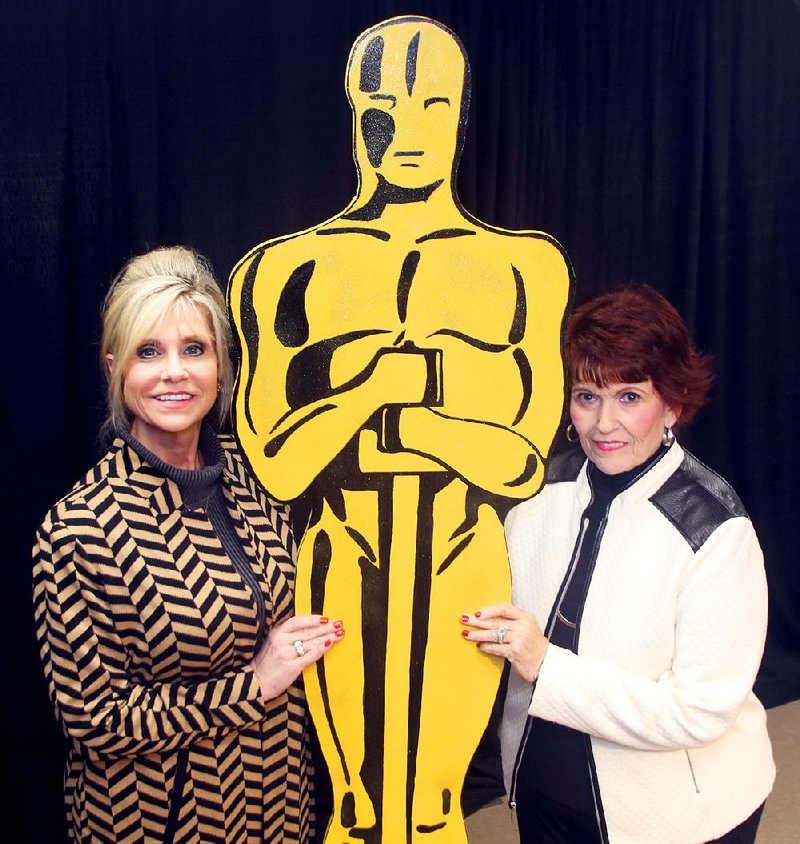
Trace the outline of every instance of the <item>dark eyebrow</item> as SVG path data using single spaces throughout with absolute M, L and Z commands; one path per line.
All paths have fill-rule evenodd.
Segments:
M 415 82 L 416 76 L 416 68 L 419 48 L 420 32 L 418 31 L 412 38 L 408 47 L 406 59 L 406 83 L 409 96 L 411 96 Z
M 435 103 L 439 102 L 443 102 L 449 105 L 451 100 L 447 97 L 428 97 L 424 102 L 424 109 Z
M 366 46 L 361 62 L 359 87 L 361 91 L 368 92 L 373 92 L 379 90 L 381 83 L 381 68 L 384 46 L 384 40 L 380 35 L 376 35 Z
M 375 100 L 386 100 L 391 102 L 392 107 L 396 106 L 397 99 L 394 95 L 382 94 L 371 94 L 368 99 Z

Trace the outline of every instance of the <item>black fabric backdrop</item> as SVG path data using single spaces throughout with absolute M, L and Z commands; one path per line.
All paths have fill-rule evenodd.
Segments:
M 350 113 L 343 90 L 344 67 L 353 38 L 366 26 L 400 13 L 429 14 L 453 28 L 465 43 L 473 69 L 472 108 L 459 182 L 463 205 L 493 225 L 544 230 L 561 240 L 576 267 L 576 301 L 621 282 L 646 281 L 666 294 L 685 316 L 701 348 L 715 355 L 717 377 L 712 404 L 681 439 L 732 482 L 749 509 L 765 550 L 771 593 L 769 643 L 757 689 L 768 706 L 800 697 L 800 596 L 797 492 L 792 476 L 798 471 L 798 285 L 800 263 L 800 6 L 791 0 L 457 0 L 292 2 L 179 0 L 28 0 L 4 3 L 0 16 L 0 272 L 5 292 L 5 403 L 9 469 L 3 489 L 4 550 L 0 589 L 3 626 L 3 770 L 9 803 L 3 824 L 19 823 L 17 842 L 58 842 L 61 833 L 60 737 L 47 702 L 31 628 L 29 547 L 42 514 L 96 458 L 103 400 L 97 357 L 100 303 L 109 280 L 126 258 L 156 245 L 188 243 L 210 257 L 223 280 L 239 257 L 257 242 L 316 223 L 343 207 L 355 192 Z

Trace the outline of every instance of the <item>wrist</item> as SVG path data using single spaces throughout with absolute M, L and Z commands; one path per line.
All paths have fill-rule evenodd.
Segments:
M 397 406 L 384 407 L 381 420 L 380 443 L 380 450 L 389 453 L 398 453 L 404 450 L 400 436 L 400 418 L 401 408 Z
M 426 407 L 418 406 L 407 406 L 399 408 L 397 419 L 397 435 L 404 449 L 428 453 L 427 445 L 431 440 L 426 438 L 437 425 L 438 417 Z
M 533 668 L 533 675 L 531 679 L 531 682 L 537 681 L 546 655 L 549 644 L 549 639 L 543 638 L 543 648 L 542 646 L 540 653 L 535 661 Z
M 250 666 L 255 676 L 260 696 L 262 700 L 266 701 L 270 699 L 269 690 L 266 686 L 266 681 L 262 677 L 256 657 L 251 660 Z

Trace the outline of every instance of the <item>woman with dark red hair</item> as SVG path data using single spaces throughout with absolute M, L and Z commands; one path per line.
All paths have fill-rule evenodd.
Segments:
M 740 500 L 726 482 L 677 444 L 672 429 L 689 421 L 705 401 L 711 380 L 709 361 L 695 350 L 680 315 L 661 295 L 647 286 L 606 292 L 574 311 L 566 336 L 571 421 L 567 436 L 581 445 L 551 460 L 543 492 L 511 510 L 505 526 L 513 577 L 515 604 L 489 606 L 463 617 L 464 637 L 488 654 L 505 657 L 512 665 L 501 731 L 504 768 L 510 803 L 516 807 L 522 844 L 581 844 L 585 842 L 690 844 L 753 842 L 764 801 L 771 789 L 775 773 L 764 709 L 751 690 L 763 652 L 767 621 L 767 592 L 761 547 Z

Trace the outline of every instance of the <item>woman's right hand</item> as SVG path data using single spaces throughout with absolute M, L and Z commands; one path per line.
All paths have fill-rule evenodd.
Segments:
M 472 614 L 461 616 L 461 623 L 475 629 L 461 631 L 465 640 L 476 643 L 481 652 L 505 658 L 510 662 L 514 670 L 528 683 L 532 683 L 537 677 L 546 653 L 549 641 L 543 634 L 537 620 L 534 615 L 508 603 L 502 603 L 483 608 Z
M 258 678 L 263 699 L 270 700 L 282 694 L 296 679 L 306 667 L 319 659 L 345 635 L 342 621 L 331 621 L 319 615 L 293 617 L 271 628 L 261 648 L 254 658 L 252 664 Z M 295 646 L 298 641 L 301 645 Z

